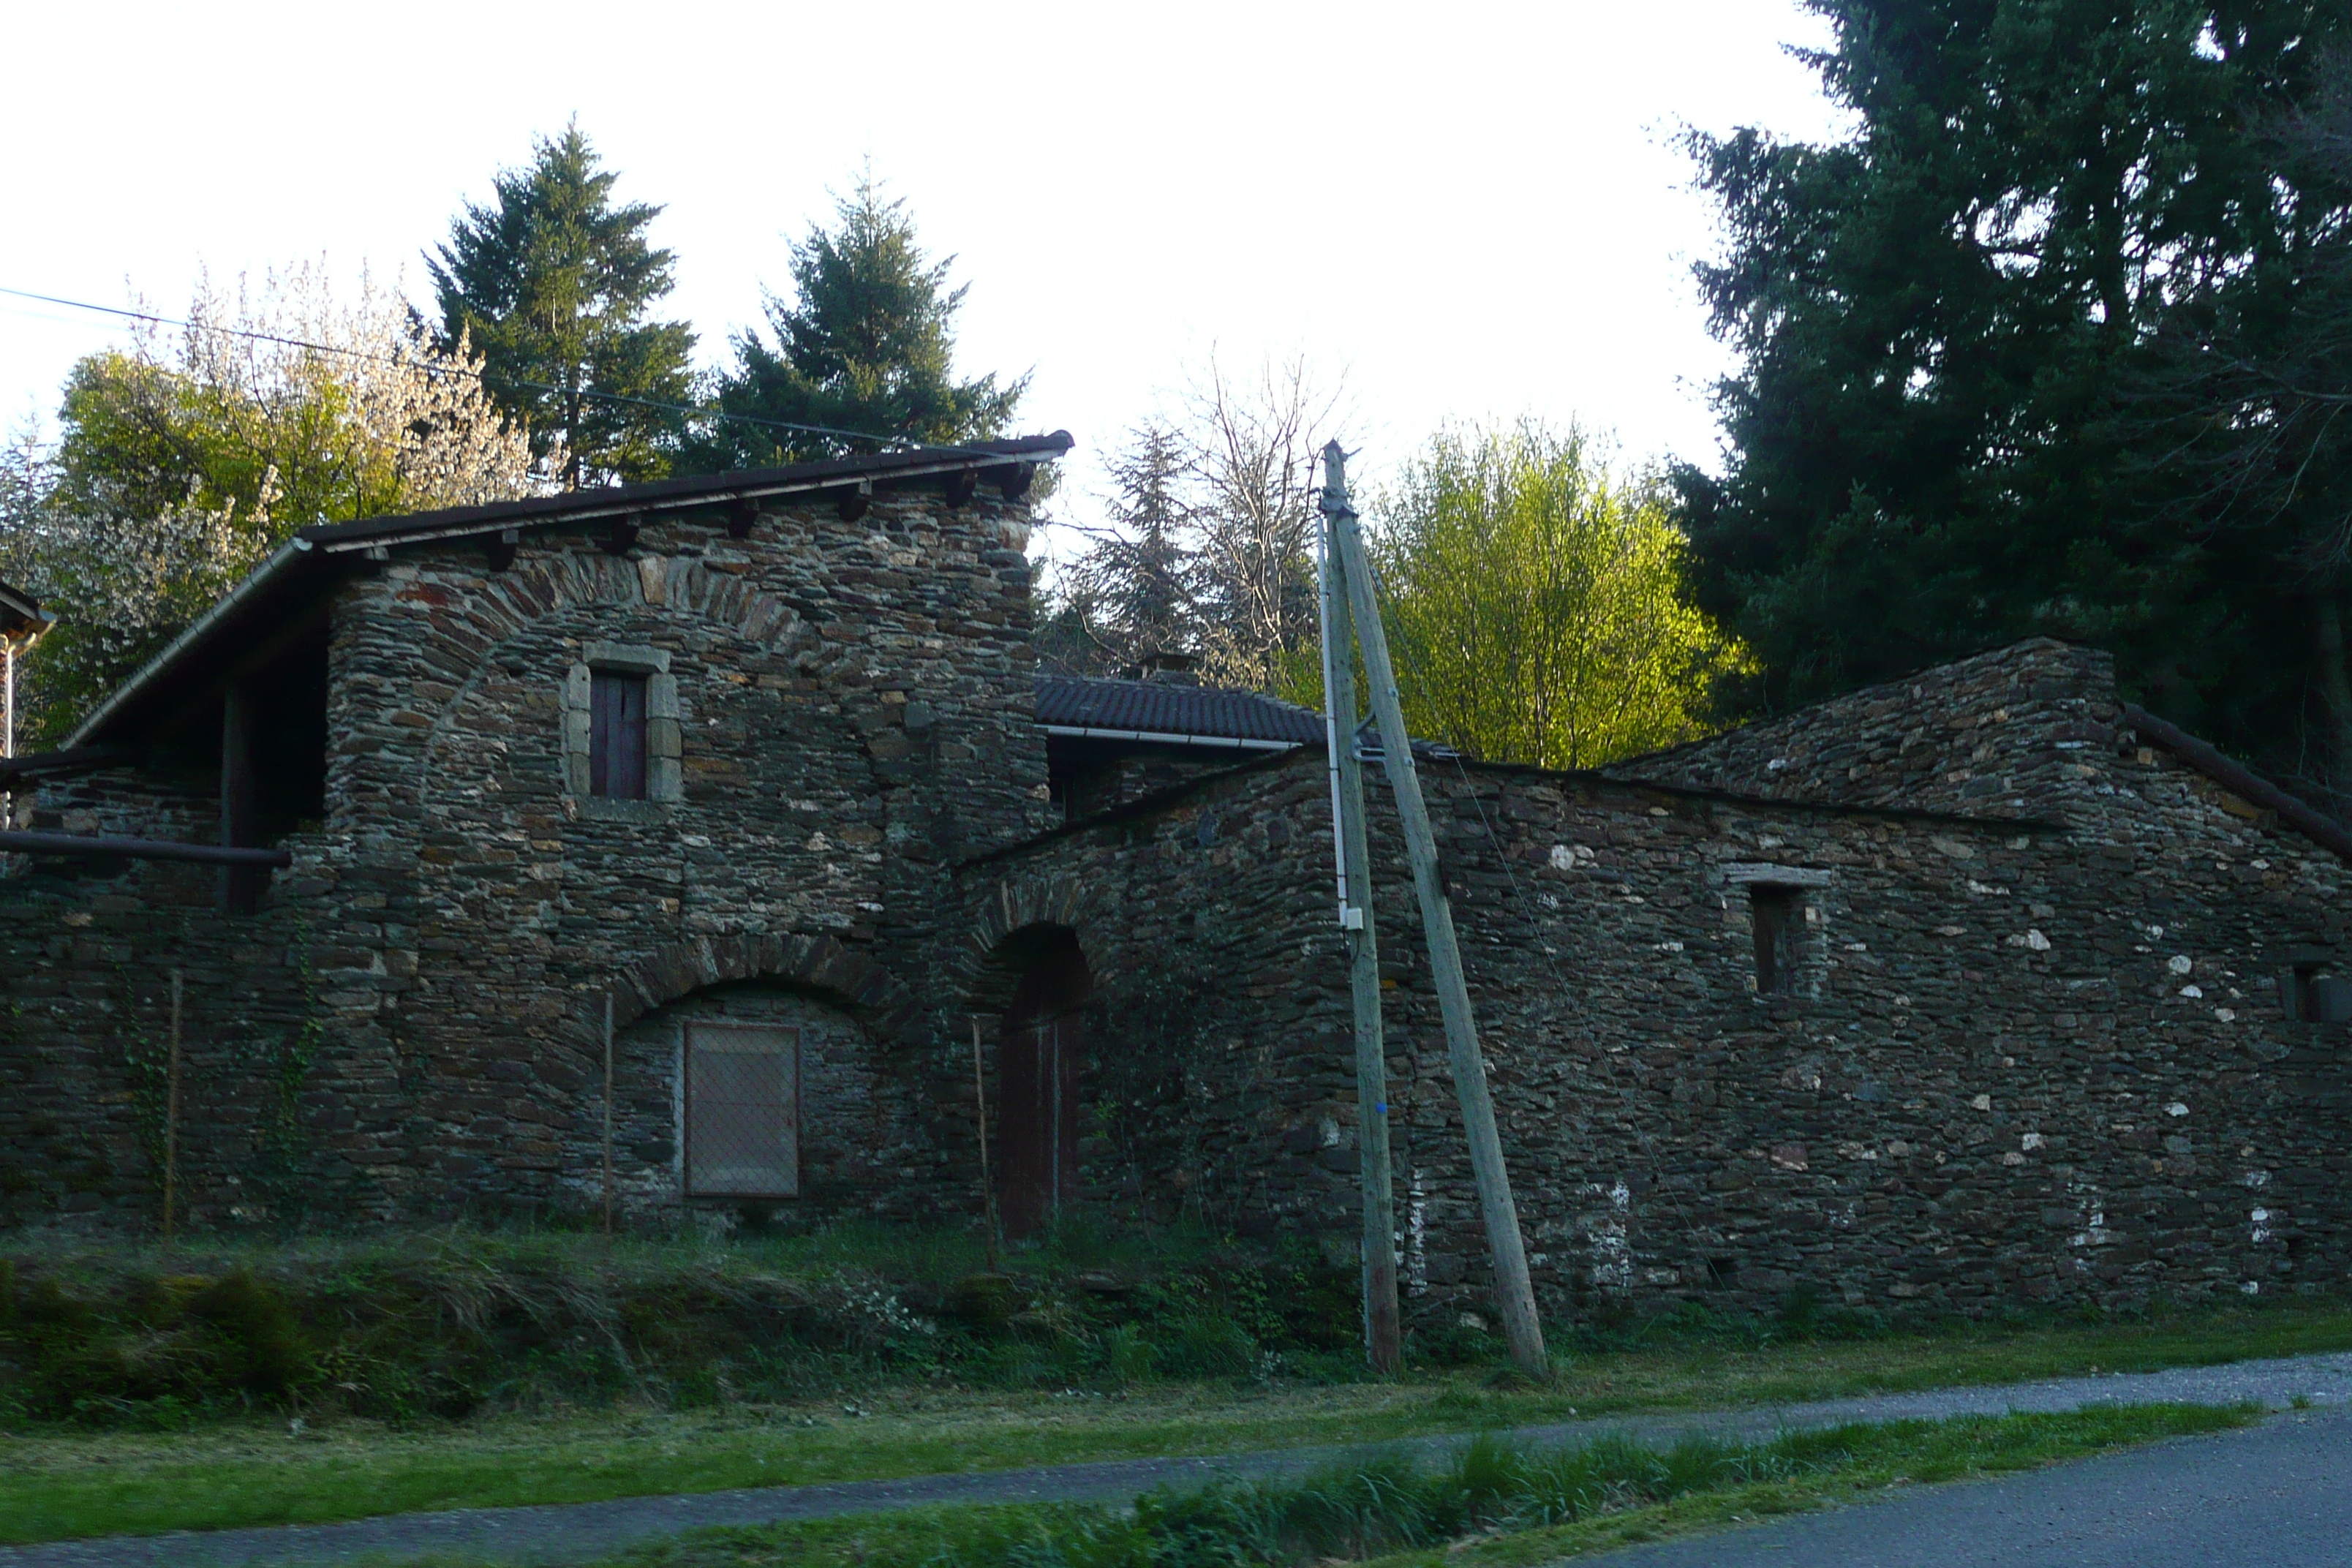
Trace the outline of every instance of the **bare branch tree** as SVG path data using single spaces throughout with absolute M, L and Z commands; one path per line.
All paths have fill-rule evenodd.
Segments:
M 1318 627 L 1314 572 L 1314 459 L 1338 409 L 1339 391 L 1319 385 L 1301 356 L 1265 362 L 1247 379 L 1232 378 L 1213 358 L 1185 401 L 1184 432 L 1192 448 L 1191 469 L 1198 498 L 1191 526 L 1205 671 L 1220 681 L 1267 690 L 1297 690 L 1311 684 Z

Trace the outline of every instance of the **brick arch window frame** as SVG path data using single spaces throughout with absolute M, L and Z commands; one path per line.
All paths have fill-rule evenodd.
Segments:
M 583 806 L 624 810 L 682 800 L 682 710 L 669 651 L 651 646 L 593 641 L 583 644 L 579 658 L 568 668 L 562 691 L 562 716 L 566 791 Z M 598 673 L 642 679 L 645 684 L 645 795 L 642 801 L 597 795 L 593 788 L 594 696 Z

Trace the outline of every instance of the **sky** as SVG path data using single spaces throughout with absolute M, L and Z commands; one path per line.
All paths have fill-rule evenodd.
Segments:
M 575 116 L 631 198 L 665 205 L 653 237 L 678 256 L 670 312 L 696 326 L 707 363 L 787 280 L 787 246 L 869 166 L 971 290 L 959 321 L 959 371 L 1032 374 L 1022 429 L 1070 429 L 1079 443 L 1059 504 L 1082 521 L 1098 502 L 1102 455 L 1217 364 L 1239 375 L 1297 356 L 1341 396 L 1338 434 L 1373 479 L 1443 425 L 1529 416 L 1613 435 L 1622 461 L 1718 459 L 1706 388 L 1728 363 L 1706 332 L 1689 268 L 1712 249 L 1713 215 L 1675 140 L 1685 126 L 1829 138 L 1843 125 L 1790 47 L 1822 43 L 1823 26 L 1790 0 L 1554 0 L 1549 4 L 883 5 L 41 5 L 13 0 L 5 32 L 16 68 L 0 109 L 12 211 L 0 234 L 0 287 L 179 314 L 203 268 L 219 282 L 310 258 L 352 284 L 363 267 L 428 299 L 421 256 L 502 168 Z M 0 419 L 47 418 L 73 359 L 124 335 L 108 318 L 0 297 Z

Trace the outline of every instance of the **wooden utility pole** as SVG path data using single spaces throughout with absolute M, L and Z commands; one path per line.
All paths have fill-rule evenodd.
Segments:
M 1452 1069 L 1491 1253 L 1496 1301 L 1512 1359 L 1530 1375 L 1548 1375 L 1549 1370 L 1450 908 L 1437 865 L 1435 843 L 1418 779 L 1373 583 L 1355 510 L 1346 493 L 1343 450 L 1334 440 L 1324 449 L 1327 480 L 1320 502 L 1336 547 L 1338 572 L 1354 616 L 1383 754 L 1417 888 L 1430 963 L 1444 1020 Z
M 1401 1321 L 1397 1281 L 1389 1110 L 1380 989 L 1379 957 L 1360 763 L 1353 750 L 1357 716 L 1352 618 L 1326 521 L 1320 565 L 1327 745 L 1332 791 L 1339 921 L 1349 946 L 1358 1094 L 1358 1149 L 1362 1205 L 1361 1254 L 1364 1326 L 1369 1363 L 1378 1372 L 1393 1373 L 1401 1367 Z M 1331 478 L 1344 484 L 1343 474 L 1333 469 Z

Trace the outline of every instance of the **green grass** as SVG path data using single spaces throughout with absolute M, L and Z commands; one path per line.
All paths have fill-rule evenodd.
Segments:
M 1660 1450 L 1617 1439 L 1543 1450 L 1482 1440 L 1440 1468 L 1419 1469 L 1392 1457 L 1371 1456 L 1300 1480 L 1145 1496 L 1132 1510 L 1064 1505 L 948 1508 L 702 1531 L 603 1558 L 593 1568 L 1227 1568 L 1337 1561 L 1400 1568 L 1522 1565 L 1830 1505 L 1891 1486 L 2015 1472 L 2152 1441 L 2228 1430 L 2258 1418 L 2259 1412 L 2173 1405 L 1853 1426 L 1745 1445 L 1694 1437 Z
M 1753 1344 L 1698 1333 L 1629 1332 L 1625 1348 L 1578 1356 L 1545 1388 L 1490 1387 L 1491 1367 L 1420 1371 L 1394 1380 L 1325 1384 L 1246 1378 L 1106 1387 L 981 1390 L 935 1384 L 809 1385 L 799 1401 L 698 1407 L 555 1407 L 401 1425 L 318 1415 L 292 1436 L 283 1415 L 160 1433 L 25 1426 L 0 1438 L 0 1541 L 17 1542 L 121 1533 L 332 1521 L 415 1510 L 596 1500 L 636 1495 L 980 1470 L 1091 1459 L 1379 1442 L 1422 1434 L 1493 1430 L 1585 1416 L 1801 1401 L 1877 1392 L 2192 1364 L 2352 1348 L 2352 1310 L 2315 1300 L 2172 1313 L 2126 1322 L 1981 1325 L 1857 1341 Z
M 1696 1309 L 1555 1330 L 1559 1376 L 1540 1387 L 1494 1383 L 1499 1347 L 1434 1302 L 1415 1321 L 1412 1369 L 1393 1380 L 1369 1377 L 1351 1346 L 1353 1278 L 1299 1242 L 1253 1250 L 1203 1232 L 1076 1226 L 1004 1260 L 1007 1317 L 975 1313 L 965 1292 L 984 1256 L 971 1232 L 855 1226 L 721 1241 L 465 1227 L 283 1241 L 207 1237 L 176 1247 L 50 1238 L 0 1253 L 0 1542 L 330 1521 L 416 1510 L 599 1500 L 626 1496 L 982 1470 L 1092 1459 L 1363 1444 L 1613 1415 L 1784 1402 L 2352 1349 L 2352 1303 L 2323 1297 L 2156 1309 L 2129 1318 L 2041 1317 L 1985 1323 L 1889 1319 L 1792 1298 L 1776 1315 L 1729 1316 Z

